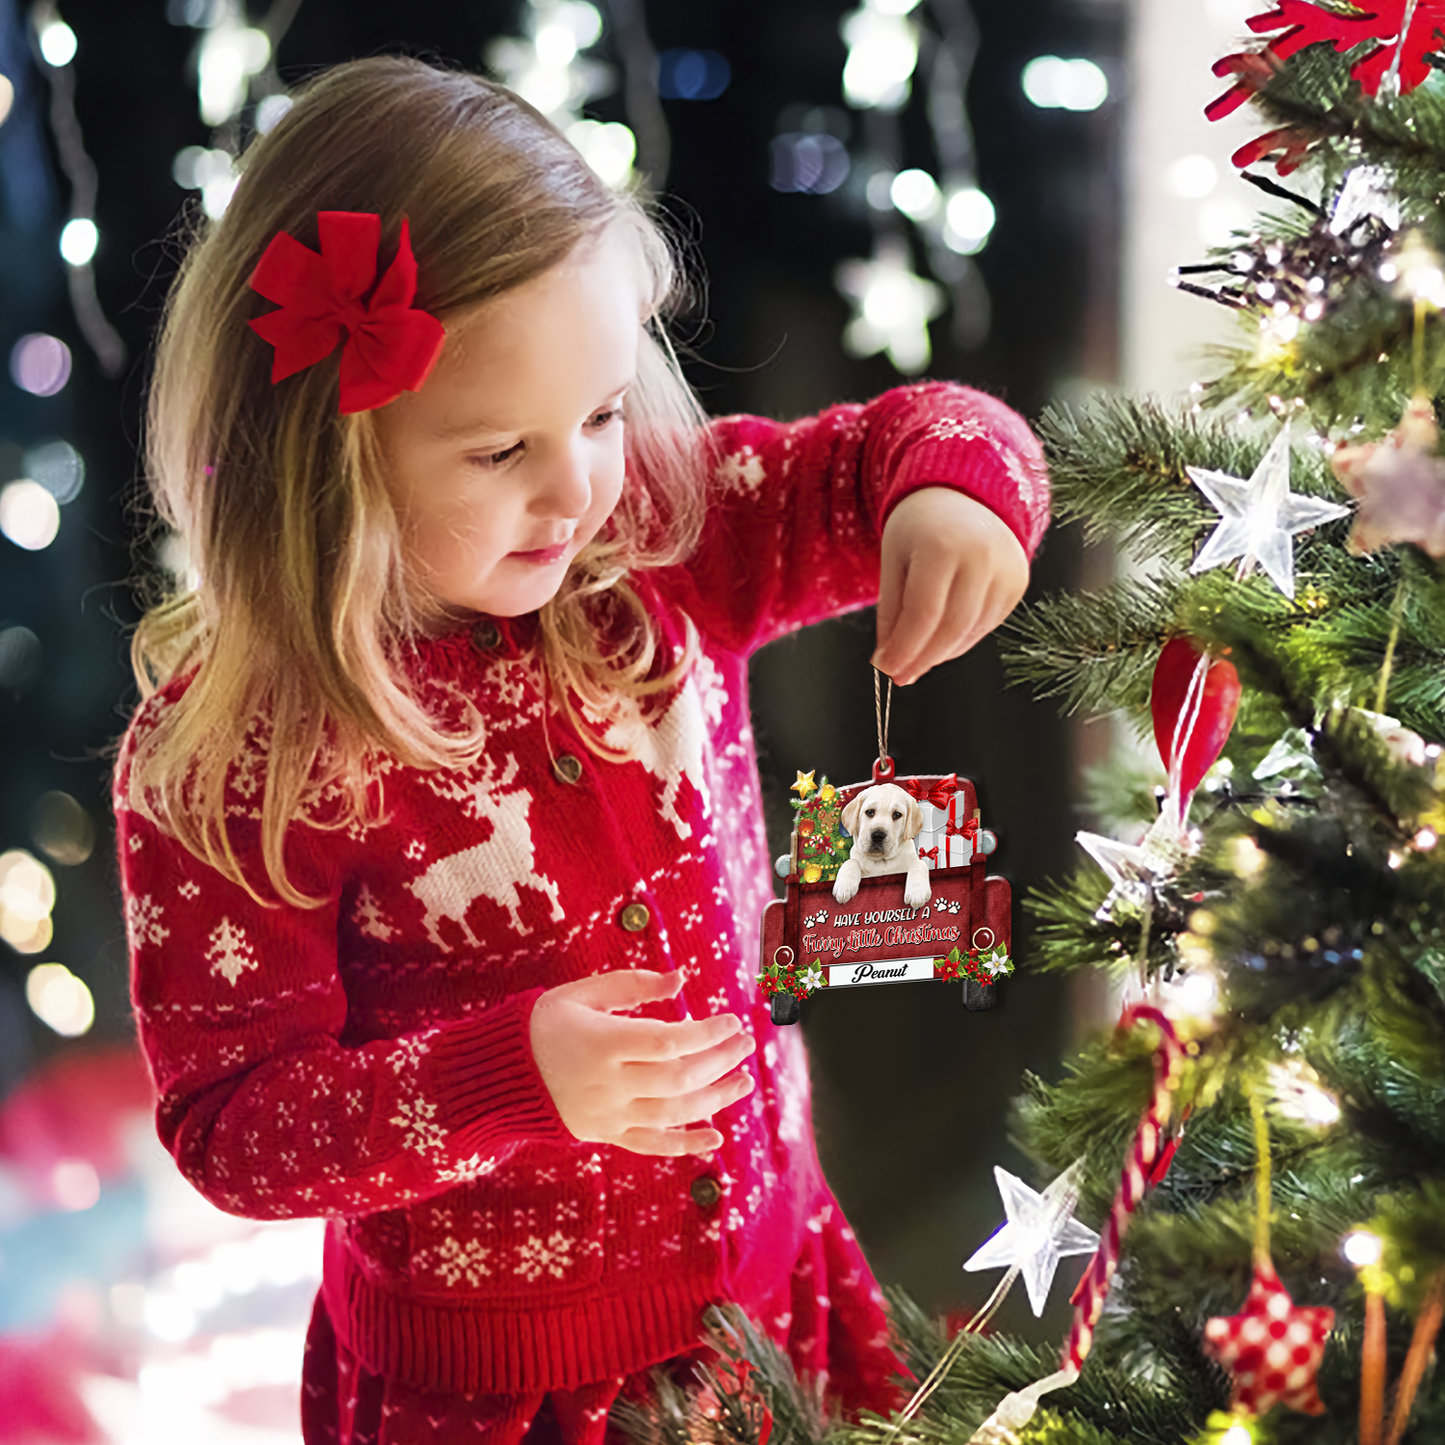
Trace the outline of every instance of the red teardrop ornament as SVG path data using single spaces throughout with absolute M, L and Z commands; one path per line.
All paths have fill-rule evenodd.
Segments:
M 1180 783 L 1183 800 L 1188 798 L 1220 755 L 1230 733 L 1238 709 L 1241 687 L 1236 668 L 1224 658 L 1211 658 L 1203 683 L 1203 694 L 1193 728 L 1184 744 Z M 1180 715 L 1188 698 L 1190 685 L 1202 654 L 1185 636 L 1171 638 L 1162 651 L 1152 679 L 1151 708 L 1155 739 L 1167 771 L 1173 772 L 1173 752 Z

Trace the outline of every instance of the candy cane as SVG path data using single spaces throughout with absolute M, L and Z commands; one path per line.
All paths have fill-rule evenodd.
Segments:
M 1137 1130 L 1100 1244 L 1074 1293 L 1075 1317 L 1058 1372 L 1008 1396 L 970 1439 L 970 1445 L 1017 1445 L 1018 1433 L 1029 1423 L 1043 1394 L 1075 1383 L 1092 1345 L 1094 1331 L 1120 1257 L 1122 1239 L 1129 1217 L 1150 1185 L 1162 1176 L 1161 1162 L 1170 1147 L 1165 1132 L 1171 1110 L 1172 1095 L 1185 1052 L 1172 1022 L 1157 1008 L 1143 1004 L 1126 1010 L 1120 1021 L 1121 1031 L 1139 1022 L 1153 1022 L 1160 1031 L 1160 1042 L 1155 1054 L 1155 1086 L 1153 1096 Z
M 1072 1329 L 1063 1354 L 1062 1369 L 1079 1372 L 1091 1348 L 1095 1328 L 1120 1257 L 1122 1239 L 1130 1216 L 1149 1187 L 1162 1151 L 1167 1147 L 1166 1129 L 1172 1106 L 1172 1097 L 1184 1052 L 1172 1022 L 1157 1008 L 1142 1005 L 1129 1009 L 1121 1020 L 1120 1028 L 1130 1027 L 1139 1022 L 1153 1022 L 1160 1031 L 1160 1043 L 1155 1056 L 1155 1092 L 1137 1130 L 1099 1246 L 1072 1297 L 1076 1306 Z

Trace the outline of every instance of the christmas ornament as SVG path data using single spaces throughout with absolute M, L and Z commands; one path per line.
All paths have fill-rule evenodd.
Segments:
M 1140 1023 L 1152 1023 L 1160 1033 L 1155 1055 L 1155 1086 L 1152 1099 L 1137 1129 L 1102 1239 L 1074 1294 L 1075 1316 L 1058 1372 L 1008 1396 L 970 1439 L 970 1445 L 1017 1445 L 1018 1433 L 1028 1425 L 1043 1394 L 1076 1382 L 1092 1345 L 1094 1331 L 1120 1256 L 1122 1238 L 1129 1218 L 1145 1191 L 1164 1176 L 1160 1165 L 1169 1144 L 1165 1134 L 1184 1050 L 1173 1024 L 1159 1009 L 1140 1005 L 1127 1010 L 1118 1025 L 1121 1031 Z
M 1073 1296 L 1076 1307 L 1074 1320 L 1063 1356 L 1063 1368 L 1079 1372 L 1091 1347 L 1094 1331 L 1120 1257 L 1122 1240 L 1129 1219 L 1146 1190 L 1163 1176 L 1155 1170 L 1168 1141 L 1166 1132 L 1184 1053 L 1175 1025 L 1161 1011 L 1146 1005 L 1131 1007 L 1120 1020 L 1120 1032 L 1145 1022 L 1156 1026 L 1160 1039 L 1155 1051 L 1155 1083 L 1152 1097 L 1137 1129 L 1125 1164 L 1101 1243 Z
M 1182 823 L 1191 795 L 1222 752 L 1238 710 L 1241 689 L 1237 669 L 1224 658 L 1201 653 L 1190 640 L 1181 636 L 1166 642 L 1153 674 L 1150 704 L 1155 739 L 1169 779 L 1169 789 Z
M 1112 883 L 1110 891 L 1094 915 L 1098 921 L 1107 921 L 1112 918 L 1115 903 L 1119 900 L 1140 909 L 1151 906 L 1156 889 L 1174 875 L 1175 863 L 1152 845 L 1153 834 L 1141 845 L 1128 845 L 1105 836 L 1082 830 L 1076 833 L 1076 840 L 1104 871 Z
M 1233 1376 L 1231 1409 L 1262 1416 L 1279 1403 L 1311 1416 L 1325 1413 L 1317 1391 L 1316 1379 L 1326 1339 L 1334 1323 L 1334 1310 L 1328 1307 L 1296 1306 L 1280 1282 L 1269 1254 L 1269 1221 L 1271 1198 L 1271 1163 L 1268 1127 L 1261 1098 L 1253 1092 L 1249 1098 L 1257 1151 L 1255 1181 L 1257 1205 L 1252 1284 L 1242 1310 L 1237 1315 L 1209 1318 L 1204 1329 L 1203 1349 Z
M 1432 72 L 1428 56 L 1440 48 L 1440 33 L 1445 24 L 1445 4 L 1440 0 L 1373 0 L 1369 6 L 1326 6 L 1303 0 L 1280 0 L 1275 9 L 1246 21 L 1255 34 L 1276 33 L 1261 51 L 1231 54 L 1214 63 L 1213 72 L 1218 77 L 1235 76 L 1231 88 L 1208 105 L 1205 112 L 1210 121 L 1223 119 L 1258 91 L 1283 61 L 1309 45 L 1331 43 L 1340 55 L 1365 45 L 1370 46 L 1349 70 L 1369 96 L 1406 94 L 1420 85 Z
M 1078 1199 L 1084 1161 L 1078 1161 L 1039 1193 L 999 1166 L 994 1170 L 1006 1214 L 1006 1223 L 962 1265 L 967 1272 L 1007 1266 L 1015 1274 L 1022 1272 L 1031 1306 L 1036 1317 L 1042 1314 L 1060 1259 L 1094 1251 L 1100 1236 L 1072 1218 Z
M 1293 535 L 1349 513 L 1347 507 L 1288 491 L 1290 458 L 1287 427 L 1279 433 L 1247 482 L 1215 470 L 1187 467 L 1187 473 L 1223 518 L 1189 568 L 1195 574 L 1240 557 L 1237 577 L 1244 578 L 1257 563 L 1286 597 L 1294 598 Z
M 1325 1413 L 1317 1391 L 1316 1376 L 1335 1313 L 1330 1307 L 1296 1307 L 1270 1265 L 1257 1265 L 1244 1307 L 1237 1315 L 1211 1318 L 1204 1327 L 1205 1351 L 1234 1377 L 1231 1407 L 1262 1416 L 1278 1403 L 1312 1416 Z
M 1408 404 L 1398 426 L 1380 442 L 1339 446 L 1330 460 L 1334 471 L 1344 488 L 1360 502 L 1347 546 L 1356 556 L 1402 542 L 1415 543 L 1434 559 L 1445 557 L 1445 460 L 1435 454 L 1439 434 L 1430 397 L 1418 393 Z
M 987 859 L 997 840 L 979 825 L 973 783 L 956 775 L 894 778 L 894 763 L 884 752 L 875 766 L 873 780 L 841 787 L 799 772 L 811 795 L 794 801 L 795 823 L 789 853 L 776 861 L 775 870 L 787 883 L 786 897 L 766 905 L 762 921 L 762 964 L 757 979 L 778 1025 L 798 1022 L 798 1003 L 820 989 L 884 982 L 947 980 L 963 983 L 965 1007 L 975 1011 L 992 1007 L 997 979 L 1010 973 L 1011 895 L 1006 879 L 988 876 Z M 878 781 L 893 781 L 937 816 L 938 845 L 918 849 L 928 868 L 930 900 L 916 909 L 903 902 L 904 873 L 863 876 L 856 896 L 839 904 L 831 887 L 854 844 L 841 825 L 842 812 L 853 797 Z
M 402 219 L 397 257 L 377 283 L 381 220 L 377 214 L 325 211 L 318 213 L 319 255 L 282 231 L 272 239 L 247 284 L 281 308 L 248 322 L 253 330 L 276 348 L 271 378 L 274 384 L 330 356 L 343 333 L 347 338 L 341 355 L 339 412 L 349 414 L 386 406 L 405 390 L 418 391 L 439 358 L 446 336 L 438 319 L 412 306 L 417 284 L 417 265 L 410 245 L 408 220 Z
M 800 799 L 805 799 L 817 786 L 814 780 L 815 774 L 813 770 L 805 774 L 800 769 L 796 774 L 795 782 L 790 786 L 790 790 L 799 792 Z

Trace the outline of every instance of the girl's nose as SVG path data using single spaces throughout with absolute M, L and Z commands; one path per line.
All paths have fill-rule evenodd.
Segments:
M 547 517 L 578 518 L 586 512 L 591 500 L 590 459 L 583 444 L 576 443 L 556 452 L 539 474 L 538 484 L 531 500 L 530 511 Z

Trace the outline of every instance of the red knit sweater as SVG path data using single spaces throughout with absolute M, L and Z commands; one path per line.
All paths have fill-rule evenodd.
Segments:
M 801 1368 L 829 1368 L 845 1405 L 887 1406 L 891 1357 L 878 1288 L 821 1175 L 812 1137 L 807 1060 L 798 1030 L 774 1027 L 755 983 L 760 910 L 772 894 L 745 680 L 749 654 L 785 632 L 876 600 L 881 522 L 900 497 L 929 483 L 955 486 L 993 507 L 1032 554 L 1047 520 L 1047 490 L 1038 443 L 1004 405 L 959 386 L 928 383 L 789 425 L 743 416 L 713 423 L 721 461 L 702 543 L 689 563 L 639 578 L 642 594 L 676 656 L 690 617 L 701 635 L 702 659 L 625 765 L 600 761 L 545 701 L 529 618 L 481 625 L 419 644 L 414 683 L 441 708 L 474 704 L 490 725 L 484 756 L 465 772 L 421 772 L 394 762 L 383 771 L 385 821 L 354 833 L 316 828 L 316 812 L 292 823 L 286 853 L 294 881 L 327 903 L 313 910 L 260 906 L 126 806 L 130 745 L 180 693 L 178 682 L 149 699 L 133 721 L 116 776 L 118 842 L 140 1038 L 158 1089 L 158 1131 L 188 1180 L 219 1207 L 248 1217 L 327 1216 L 323 1293 L 341 1339 L 368 1368 L 420 1387 L 472 1393 L 564 1388 L 630 1372 L 693 1347 L 709 1300 L 762 1310 Z M 608 969 L 688 970 L 681 997 L 693 1017 L 732 1010 L 757 1037 L 754 1092 L 713 1118 L 726 1142 L 711 1156 L 667 1159 L 577 1141 L 562 1124 L 529 1051 L 529 1014 L 542 989 Z M 258 880 L 264 729 L 259 723 L 230 774 L 228 818 L 241 865 Z M 581 760 L 575 783 L 551 758 Z M 677 1000 L 644 1011 L 678 1019 Z

